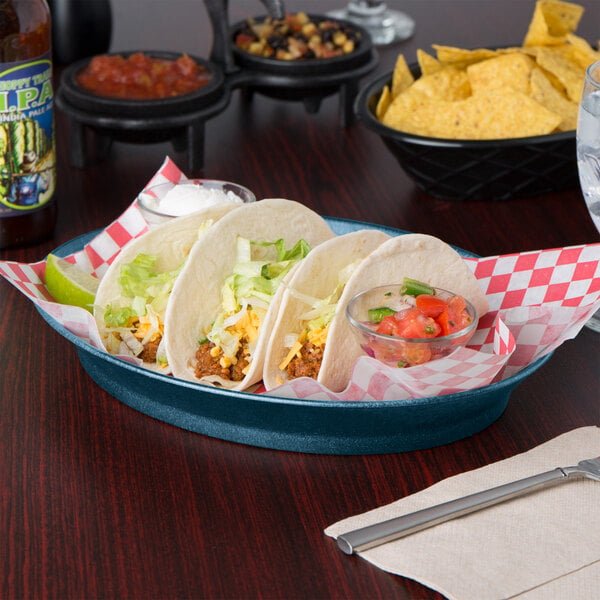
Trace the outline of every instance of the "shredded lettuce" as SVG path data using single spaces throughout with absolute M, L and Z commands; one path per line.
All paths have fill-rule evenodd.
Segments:
M 286 251 L 284 239 L 280 239 L 274 242 L 257 242 L 238 237 L 236 263 L 230 276 L 225 280 L 222 290 L 222 303 L 224 311 L 228 313 L 236 312 L 245 302 L 252 305 L 258 301 L 263 307 L 267 306 L 282 280 L 296 263 L 307 255 L 311 248 L 302 238 L 290 249 Z M 260 250 L 269 249 L 275 249 L 275 256 L 269 256 Z M 257 258 L 257 253 L 261 258 Z
M 328 328 L 335 315 L 339 299 L 343 290 L 344 284 L 338 284 L 331 295 L 323 299 L 315 301 L 312 305 L 310 309 L 301 316 L 304 326 L 303 330 L 297 337 L 298 340 L 303 339 L 307 339 L 314 342 L 315 340 L 311 334 L 317 334 L 317 338 L 322 340 L 326 337 Z M 319 335 L 322 331 L 324 335 Z
M 222 312 L 215 320 L 206 337 L 221 349 L 225 356 L 233 357 L 237 354 L 241 338 L 247 337 L 251 354 L 256 340 L 254 328 L 261 323 L 273 297 L 281 282 L 295 264 L 310 252 L 310 247 L 305 240 L 301 239 L 291 249 L 286 249 L 285 240 L 279 239 L 273 242 L 260 242 L 238 237 L 236 263 L 231 273 L 224 282 L 221 292 L 222 302 Z
M 289 293 L 309 307 L 300 317 L 302 330 L 298 333 L 288 332 L 285 337 L 285 347 L 291 348 L 298 342 L 302 343 L 308 340 L 319 345 L 326 339 L 329 326 L 336 313 L 339 300 L 346 284 L 351 275 L 362 259 L 357 259 L 344 267 L 338 274 L 338 283 L 330 295 L 324 298 L 313 297 L 291 288 Z
M 124 326 L 129 322 L 131 318 L 136 317 L 135 311 L 129 306 L 119 308 L 108 305 L 104 314 L 104 319 L 106 326 L 114 328 Z
M 107 306 L 104 317 L 107 327 L 119 327 L 126 326 L 132 318 L 145 316 L 150 309 L 155 314 L 163 314 L 166 309 L 168 299 L 176 279 L 184 264 L 171 271 L 161 272 L 156 270 L 157 256 L 140 253 L 131 262 L 121 266 L 118 282 L 124 299 L 131 299 L 121 302 L 122 306 L 114 305 Z

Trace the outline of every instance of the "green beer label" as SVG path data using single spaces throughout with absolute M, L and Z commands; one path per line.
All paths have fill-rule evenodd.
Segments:
M 37 209 L 53 200 L 56 183 L 56 158 L 54 138 L 52 66 L 49 53 L 35 59 L 13 63 L 0 63 L 0 217 L 13 215 Z

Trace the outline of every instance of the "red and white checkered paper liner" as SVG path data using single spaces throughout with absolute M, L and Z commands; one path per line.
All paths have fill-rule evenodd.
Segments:
M 349 385 L 343 392 L 334 393 L 310 378 L 295 379 L 269 393 L 282 397 L 331 400 L 393 400 L 440 395 L 482 387 L 498 379 L 505 379 L 553 350 L 566 340 L 574 337 L 600 305 L 600 243 L 474 259 L 464 258 L 483 287 L 490 304 L 490 310 L 481 320 L 468 348 L 458 349 L 446 358 L 406 369 L 393 369 L 365 355 L 355 364 Z M 29 264 L 0 260 L 0 273 L 40 308 L 85 342 L 99 349 L 104 350 L 94 318 L 87 310 L 55 303 L 43 283 L 45 261 Z M 148 231 L 149 226 L 135 200 L 121 215 L 79 251 L 65 258 L 93 275 L 101 277 L 124 245 Z M 168 156 L 161 167 L 146 187 L 163 182 L 181 183 L 188 180 Z

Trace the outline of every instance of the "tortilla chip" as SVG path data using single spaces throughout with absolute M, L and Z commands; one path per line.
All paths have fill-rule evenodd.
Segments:
M 531 73 L 535 66 L 534 60 L 525 54 L 518 53 L 506 54 L 471 65 L 467 68 L 467 72 L 473 95 L 490 89 L 509 88 L 528 94 L 530 90 L 530 81 Z
M 424 76 L 432 74 L 442 69 L 442 65 L 437 59 L 426 52 L 418 48 L 417 53 L 417 60 L 421 71 L 421 75 Z
M 538 64 L 546 70 L 553 74 L 565 88 L 568 98 L 577 103 L 580 101 L 585 74 L 585 68 L 573 57 L 573 53 L 568 46 L 559 46 L 555 47 L 539 48 L 536 59 Z
M 395 97 L 413 84 L 414 78 L 403 55 L 401 53 L 397 59 L 393 73 L 391 93 L 392 97 Z
M 544 50 L 547 47 L 541 46 L 531 46 L 533 47 L 523 48 L 523 51 L 531 56 L 536 59 L 537 64 L 538 68 L 542 69 L 547 78 L 552 82 L 553 86 L 559 90 L 567 97 L 567 93 L 565 87 L 555 74 L 542 67 L 537 61 L 537 57 L 539 52 Z
M 438 61 L 444 64 L 451 65 L 457 68 L 465 68 L 469 65 L 496 56 L 496 51 L 484 48 L 471 50 L 447 46 L 433 44 L 432 46 L 436 51 Z
M 550 111 L 522 93 L 509 90 L 491 90 L 468 99 L 459 104 L 464 105 L 455 109 L 455 119 L 450 124 L 450 129 L 454 129 L 458 135 L 466 139 L 495 139 L 525 137 L 548 134 L 554 132 L 561 121 L 560 116 Z
M 558 127 L 559 131 L 567 131 L 576 129 L 578 113 L 578 104 L 569 100 L 554 87 L 551 82 L 540 68 L 536 67 L 531 74 L 531 90 L 530 95 L 534 100 L 554 113 L 560 115 L 562 119 Z
M 508 47 L 504 47 L 495 49 L 497 55 L 517 53 L 523 53 L 521 54 L 531 55 L 531 49 L 519 46 L 512 46 Z
M 574 34 L 569 34 L 567 37 L 567 41 L 572 48 L 574 58 L 586 69 L 593 62 L 600 60 L 600 52 L 594 50 L 590 44 L 584 39 Z
M 553 73 L 545 69 L 538 63 L 537 67 L 541 70 L 547 79 L 551 82 L 553 86 L 565 99 L 569 99 L 565 86 L 562 83 Z
M 422 77 L 415 81 L 409 90 L 421 92 L 430 97 L 437 98 L 449 101 L 461 100 L 471 95 L 471 88 L 467 73 L 454 67 L 445 67 L 440 70 L 432 74 Z
M 563 36 L 576 30 L 584 10 L 582 6 L 572 3 L 556 0 L 541 0 L 539 4 L 548 28 L 549 34 L 555 37 Z
M 557 0 L 538 0 L 535 7 L 533 16 L 524 41 L 524 46 L 535 45 L 554 45 L 564 43 L 566 35 L 576 30 L 584 10 L 582 6 Z
M 430 103 L 430 98 L 424 93 L 411 88 L 406 92 L 394 98 L 384 115 L 382 121 L 384 125 L 395 129 L 409 131 L 405 129 L 407 119 L 411 117 L 413 124 L 413 129 L 409 132 L 414 133 L 423 131 L 427 124 L 428 116 L 420 110 Z M 419 122 L 419 115 L 423 115 L 422 122 Z M 421 135 L 428 135 L 425 133 L 418 133 Z
M 542 106 L 525 94 L 511 90 L 500 90 L 496 89 L 487 91 L 460 101 L 448 102 L 428 98 L 414 110 L 405 110 L 403 114 L 395 114 L 395 127 L 403 131 L 414 134 L 447 139 L 468 139 L 473 140 L 517 138 L 549 134 L 555 131 L 561 122 L 561 117 Z
M 468 139 L 496 139 L 533 136 L 547 134 L 553 132 L 561 121 L 561 117 L 546 109 L 522 93 L 503 90 L 491 90 L 463 101 L 461 106 L 457 106 L 454 111 L 454 119 L 447 124 L 446 130 L 455 130 L 455 135 Z
M 391 102 L 391 94 L 389 86 L 385 85 L 377 103 L 375 113 L 378 120 L 382 120 L 383 116 L 388 109 Z

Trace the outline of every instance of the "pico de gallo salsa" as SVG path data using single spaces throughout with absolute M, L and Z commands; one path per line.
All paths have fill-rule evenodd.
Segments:
M 152 57 L 141 52 L 137 52 L 125 57 L 121 55 L 101 55 L 93 57 L 88 64 L 76 77 L 77 83 L 84 89 L 97 95 L 116 98 L 142 100 L 172 97 L 190 93 L 206 85 L 210 79 L 210 73 L 206 67 L 200 64 L 184 53 L 175 60 Z
M 447 354 L 456 346 L 466 344 L 472 333 L 472 328 L 463 336 L 459 336 L 447 341 L 441 338 L 463 331 L 473 323 L 475 316 L 469 312 L 465 298 L 459 295 L 445 294 L 422 282 L 406 278 L 400 290 L 400 302 L 397 296 L 392 307 L 385 305 L 368 309 L 368 320 L 364 325 L 373 332 L 394 338 L 390 340 L 373 336 L 366 345 L 366 349 L 369 354 L 387 363 L 400 367 L 406 367 L 424 363 Z M 387 292 L 391 298 L 393 292 Z

